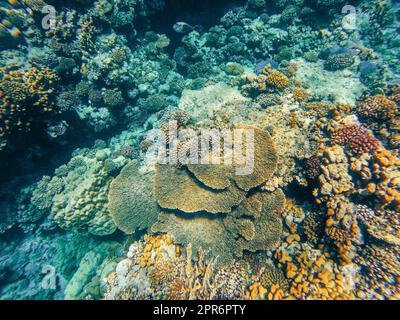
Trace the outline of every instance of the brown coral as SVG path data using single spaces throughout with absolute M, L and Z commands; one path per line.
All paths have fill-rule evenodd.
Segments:
M 285 205 L 285 197 L 282 191 L 278 189 L 277 191 L 270 193 L 258 193 L 252 196 L 244 202 L 251 201 L 256 201 L 260 202 L 259 211 L 256 215 L 258 217 L 251 221 L 253 221 L 255 231 L 253 239 L 248 240 L 244 238 L 238 240 L 239 246 L 244 250 L 255 252 L 258 250 L 269 250 L 277 246 L 280 241 L 280 237 L 282 232 L 282 223 L 279 214 Z M 238 208 L 237 212 L 233 213 L 239 216 L 244 216 L 248 214 L 245 208 L 249 208 L 244 206 Z M 254 212 L 250 212 L 251 217 L 255 215 Z
M 9 136 L 18 132 L 29 131 L 32 125 L 36 121 L 40 121 L 43 114 L 54 112 L 51 97 L 55 90 L 54 85 L 58 79 L 57 75 L 51 70 L 45 67 L 40 70 L 35 67 L 31 67 L 27 70 L 11 70 L 1 69 L 3 75 L 0 81 L 0 138 L 7 139 Z
M 355 153 L 360 154 L 373 151 L 379 149 L 381 146 L 380 142 L 374 137 L 370 134 L 368 130 L 358 125 L 354 124 L 350 124 L 339 128 L 335 130 L 331 133 L 331 137 L 334 142 L 341 144 L 347 144 Z
M 152 195 L 152 186 L 153 172 L 142 172 L 139 163 L 133 160 L 124 167 L 118 177 L 113 180 L 111 184 L 109 194 L 108 193 L 110 211 L 114 221 L 118 228 L 128 234 L 132 234 L 136 230 L 150 227 L 157 219 L 159 212 L 157 204 Z
M 254 167 L 251 174 L 240 175 L 236 175 L 234 179 L 238 187 L 246 191 L 256 187 L 267 180 L 272 175 L 276 169 L 277 161 L 277 154 L 272 140 L 269 134 L 265 131 L 250 125 L 237 125 L 235 129 L 243 129 L 247 137 L 250 131 L 254 132 L 254 149 L 253 153 L 254 157 Z M 245 167 L 243 166 L 236 164 L 235 169 Z M 251 150 L 243 150 L 243 154 L 246 154 L 246 151 L 253 151 Z
M 366 97 L 363 101 L 358 102 L 356 105 L 356 109 L 359 114 L 364 117 L 369 117 L 377 119 L 390 119 L 394 117 L 394 116 L 398 114 L 398 110 L 397 106 L 395 102 L 387 98 L 383 95 L 377 95 L 373 96 Z
M 187 169 L 183 167 L 179 168 L 169 165 L 158 165 L 154 181 L 154 194 L 158 203 L 162 208 L 169 209 L 177 209 L 183 212 L 189 213 L 193 212 L 206 211 L 212 213 L 226 213 L 230 212 L 232 208 L 240 203 L 245 198 L 245 193 L 237 188 L 235 185 L 231 185 L 225 190 L 214 190 L 203 186 L 194 178 L 191 175 Z
M 170 213 L 161 212 L 157 222 L 152 226 L 151 231 L 155 233 L 167 233 L 172 235 L 176 243 L 185 245 L 192 244 L 194 252 L 196 252 L 201 248 L 206 249 L 211 251 L 214 256 L 219 256 L 218 262 L 230 262 L 236 254 L 237 250 L 234 237 L 227 231 L 221 218 L 204 216 L 183 217 Z

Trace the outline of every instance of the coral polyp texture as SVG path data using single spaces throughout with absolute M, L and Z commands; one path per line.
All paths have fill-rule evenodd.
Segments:
M 400 67 L 400 2 L 385 0 L 278 0 L 226 0 L 220 1 L 170 0 L 5 0 L 0 2 L 0 221 L 0 299 L 165 300 L 379 300 L 400 299 Z

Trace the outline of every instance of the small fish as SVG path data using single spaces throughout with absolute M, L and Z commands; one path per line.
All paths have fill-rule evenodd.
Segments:
M 196 26 L 192 26 L 189 24 L 185 22 L 178 22 L 173 25 L 174 32 L 175 30 L 177 33 L 186 34 L 191 33 L 189 32 L 196 31 L 201 32 L 202 28 L 201 26 L 197 25 Z

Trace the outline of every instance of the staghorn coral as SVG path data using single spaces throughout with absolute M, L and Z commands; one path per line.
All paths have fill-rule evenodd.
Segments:
M 148 228 L 156 221 L 159 213 L 159 209 L 156 202 L 153 197 L 152 192 L 152 184 L 154 172 L 150 171 L 146 172 L 146 168 L 141 166 L 135 159 L 125 166 L 117 177 L 112 181 L 108 195 L 109 206 L 111 215 L 118 228 L 128 234 L 132 234 L 137 230 Z
M 340 144 L 347 144 L 355 153 L 360 154 L 373 151 L 379 149 L 381 145 L 379 141 L 375 137 L 370 134 L 368 130 L 356 124 L 348 124 L 335 130 L 331 132 L 331 137 L 334 142 Z

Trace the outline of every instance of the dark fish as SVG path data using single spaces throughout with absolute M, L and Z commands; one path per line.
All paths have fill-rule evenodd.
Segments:
M 178 33 L 185 34 L 187 34 L 193 31 L 197 31 L 200 32 L 202 28 L 200 25 L 192 26 L 189 24 L 185 22 L 178 22 L 173 25 L 173 29 Z

